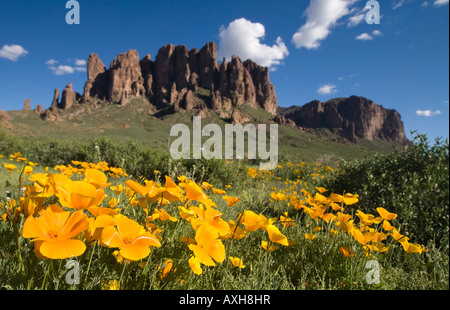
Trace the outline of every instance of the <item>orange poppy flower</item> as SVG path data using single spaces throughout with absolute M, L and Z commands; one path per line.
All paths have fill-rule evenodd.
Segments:
M 116 224 L 117 228 L 110 226 L 104 228 L 101 235 L 101 243 L 106 246 L 120 249 L 119 253 L 125 258 L 130 260 L 135 261 L 145 258 L 150 254 L 150 247 L 152 246 L 161 247 L 160 241 L 150 233 L 145 231 L 144 227 L 140 225 L 136 222 L 124 216 L 116 219 Z
M 217 194 L 222 195 L 226 194 L 226 191 L 220 189 L 212 188 L 214 194 Z
M 193 181 L 189 181 L 189 182 L 185 184 L 186 197 L 187 199 L 197 201 L 203 204 L 208 207 L 214 206 L 215 204 L 209 197 L 208 195 L 204 194 L 204 193 L 200 187 L 194 182 Z
M 348 205 L 352 205 L 357 203 L 359 201 L 358 197 L 359 196 L 355 194 L 355 195 L 348 193 L 344 195 L 343 200 L 344 204 Z
M 225 256 L 225 247 L 219 239 L 219 233 L 217 229 L 207 223 L 203 223 L 198 229 L 195 236 L 195 240 L 197 244 L 193 244 L 189 245 L 189 249 L 193 251 L 195 258 L 201 263 L 208 266 L 215 266 L 214 260 L 220 263 L 224 262 Z
M 183 198 L 183 189 L 177 185 L 176 184 L 170 177 L 166 176 L 165 175 L 166 183 L 164 189 L 164 190 L 161 195 L 165 199 L 169 201 L 181 201 Z
M 282 245 L 289 246 L 289 243 L 287 237 L 281 233 L 277 227 L 273 225 L 269 225 L 267 226 L 267 230 L 269 237 L 269 238 L 272 242 L 281 244 Z
M 344 256 L 345 258 L 349 258 L 356 255 L 355 253 L 351 248 L 347 247 L 340 247 L 339 250 Z
M 85 170 L 85 181 L 93 185 L 98 189 L 107 187 L 111 185 L 111 183 L 107 183 L 107 179 L 106 175 L 102 172 L 98 170 L 94 169 L 89 169 Z
M 240 200 L 239 198 L 235 197 L 223 196 L 223 198 L 227 203 L 229 207 L 232 207 L 237 204 Z
M 242 259 L 235 257 L 230 256 L 229 258 L 231 262 L 233 265 L 234 266 L 242 269 L 246 267 L 245 266 L 243 263 Z
M 388 221 L 393 220 L 397 218 L 397 214 L 388 212 L 387 210 L 381 207 L 380 207 L 376 209 L 378 210 L 377 211 L 384 220 Z
M 35 252 L 37 256 L 41 255 L 41 258 L 62 259 L 78 256 L 84 253 L 86 246 L 82 241 L 72 238 L 87 229 L 89 225 L 86 215 L 81 211 L 76 211 L 71 216 L 69 211 L 65 211 L 60 207 L 56 205 L 52 205 L 47 208 L 40 217 L 36 218 L 29 216 L 25 221 L 22 233 L 24 238 L 34 238 L 32 241 L 36 242 Z
M 201 205 L 198 207 L 191 207 L 190 210 L 194 212 L 196 216 L 190 219 L 191 226 L 196 230 L 204 223 L 206 223 L 217 229 L 220 236 L 224 236 L 228 234 L 230 230 L 228 223 L 220 217 L 224 214 L 211 207 L 206 207 L 206 209 Z

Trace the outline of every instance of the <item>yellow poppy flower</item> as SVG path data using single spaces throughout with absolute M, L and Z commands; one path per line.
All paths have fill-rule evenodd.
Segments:
M 145 186 L 142 185 L 133 180 L 127 180 L 125 183 L 126 186 L 130 188 L 134 191 L 142 196 L 146 196 L 152 189 L 154 186 L 154 182 L 151 182 L 145 181 Z
M 356 216 L 358 216 L 360 220 L 364 225 L 369 226 L 370 226 L 375 223 L 376 224 L 380 223 L 383 219 L 379 217 L 376 217 L 370 214 L 366 214 L 361 211 L 362 210 L 357 210 L 356 212 Z
M 286 227 L 292 227 L 296 226 L 296 223 L 294 222 L 292 218 L 287 217 L 288 215 L 288 213 L 286 211 L 284 214 L 280 216 L 280 221 L 283 227 L 283 231 Z
M 114 191 L 115 194 L 118 195 L 122 193 L 124 189 L 122 184 L 120 184 L 116 186 L 112 186 L 109 188 L 113 191 Z
M 269 245 L 267 241 L 262 241 L 261 243 L 261 247 L 268 252 L 272 252 L 278 249 L 279 247 L 275 245 L 271 245 L 269 248 Z
M 268 225 L 267 228 L 267 230 L 269 237 L 270 240 L 275 243 L 278 243 L 285 246 L 289 246 L 289 243 L 287 237 L 281 233 L 277 227 L 273 225 Z
M 237 204 L 240 200 L 239 198 L 235 197 L 223 196 L 222 198 L 226 201 L 229 207 L 232 207 Z
M 344 256 L 344 257 L 348 258 L 352 257 L 356 255 L 354 251 L 351 248 L 347 247 L 340 247 L 339 250 Z
M 225 260 L 225 247 L 219 239 L 219 233 L 217 229 L 207 223 L 203 223 L 197 230 L 195 237 L 196 244 L 189 245 L 189 247 L 193 252 L 196 258 L 200 262 L 205 265 L 210 266 L 216 266 L 214 261 L 221 263 Z
M 162 266 L 158 266 L 158 268 L 161 281 L 162 280 L 167 276 L 172 269 L 173 267 L 173 260 L 171 259 L 167 259 L 163 264 Z
M 230 255 L 229 259 L 235 268 L 236 267 L 241 268 L 241 269 L 245 268 L 245 265 L 244 265 L 242 260 L 241 259 L 236 257 L 231 257 Z
M 24 174 L 29 175 L 31 175 L 33 172 L 33 168 L 30 166 L 25 166 L 24 170 Z
M 397 214 L 388 212 L 387 210 L 381 207 L 380 207 L 376 209 L 378 210 L 377 211 L 384 220 L 388 221 L 393 220 L 397 218 Z
M 109 247 L 118 248 L 121 255 L 125 258 L 134 261 L 136 261 L 145 258 L 150 254 L 150 246 L 161 247 L 160 241 L 155 236 L 148 232 L 146 232 L 144 228 L 136 222 L 124 216 L 116 219 L 116 224 L 117 228 L 110 226 L 104 228 L 101 235 L 101 243 Z
M 247 233 L 244 229 L 239 226 L 236 226 L 235 222 L 232 220 L 231 219 L 228 223 L 229 227 L 229 233 L 228 233 L 220 238 L 225 240 L 233 238 L 234 239 L 239 240 L 245 237 Z
M 195 274 L 200 275 L 202 274 L 201 263 L 199 259 L 197 257 L 193 256 L 189 259 L 189 265 L 191 269 Z
M 165 185 L 164 190 L 161 194 L 164 200 L 165 199 L 169 201 L 181 201 L 184 193 L 183 189 L 177 185 L 176 184 L 170 177 L 166 176 L 165 177 L 166 181 Z
M 220 217 L 224 214 L 211 207 L 206 207 L 206 209 L 201 205 L 198 207 L 191 207 L 190 209 L 197 215 L 190 219 L 191 226 L 196 230 L 202 225 L 206 223 L 210 225 L 216 229 L 221 237 L 226 235 L 230 232 L 228 223 Z
M 203 204 L 208 207 L 215 205 L 215 203 L 210 199 L 208 195 L 205 194 L 202 190 L 195 182 L 191 181 L 189 181 L 185 186 L 186 197 L 187 199 L 197 201 Z
M 14 170 L 18 167 L 12 164 L 8 164 L 4 163 L 5 170 L 6 168 L 10 174 L 11 173 L 14 171 L 12 170 Z
M 87 209 L 91 207 L 100 205 L 105 197 L 104 192 L 102 188 L 98 189 L 93 185 L 87 182 L 83 181 L 76 181 L 66 184 L 65 189 L 69 196 L 68 203 L 66 206 L 79 210 L 82 209 Z
M 208 190 L 214 187 L 213 186 L 213 185 L 207 182 L 203 182 L 202 184 L 202 188 L 206 189 L 204 190 Z
M 166 222 L 168 220 L 174 222 L 178 221 L 178 219 L 170 215 L 167 211 L 163 209 L 159 209 L 155 208 L 154 210 L 154 214 L 153 214 L 146 220 L 151 221 L 152 221 L 159 218 L 162 222 Z
M 383 223 L 383 229 L 387 231 L 391 231 L 395 229 L 395 227 L 390 224 L 389 221 L 384 220 Z
M 246 210 L 245 210 L 242 216 L 242 223 L 247 231 L 250 232 L 256 231 L 258 229 L 262 227 L 266 220 L 266 219 L 261 217 L 252 211 Z
M 84 253 L 86 246 L 82 241 L 72 238 L 88 228 L 89 224 L 87 217 L 82 211 L 76 211 L 71 216 L 69 211 L 65 211 L 60 207 L 56 205 L 51 205 L 37 219 L 29 215 L 24 224 L 22 234 L 23 238 L 33 238 L 32 241 L 37 242 L 35 249 L 35 253 L 39 253 L 42 257 L 53 259 L 63 259 L 78 256 Z
M 422 254 L 425 248 L 424 248 L 419 244 L 413 244 L 408 241 L 409 240 L 403 240 L 405 241 L 400 241 L 400 242 L 403 247 L 405 252 L 409 254 L 416 253 Z
M 98 170 L 94 169 L 88 169 L 86 170 L 85 171 L 85 181 L 93 185 L 98 189 L 101 189 L 107 187 L 111 185 L 111 183 L 107 183 L 107 179 L 106 175 L 102 172 Z
M 317 235 L 313 234 L 305 234 L 304 237 L 305 235 L 305 239 L 312 240 L 316 239 L 317 237 Z
M 348 205 L 352 205 L 357 203 L 359 201 L 358 196 L 359 195 L 355 195 L 348 193 L 344 195 L 343 200 L 344 204 Z
M 220 189 L 212 188 L 214 194 L 217 194 L 222 195 L 226 194 L 226 191 Z

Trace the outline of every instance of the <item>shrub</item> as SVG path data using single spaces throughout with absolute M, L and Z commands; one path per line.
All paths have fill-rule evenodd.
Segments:
M 433 239 L 439 244 L 443 242 L 448 242 L 449 220 L 449 148 L 448 139 L 444 142 L 437 138 L 432 147 L 425 135 L 415 135 L 411 145 L 401 148 L 390 154 L 378 154 L 372 159 L 349 161 L 343 161 L 335 172 L 335 176 L 325 181 L 322 185 L 333 192 L 341 193 L 345 191 L 360 194 L 360 208 L 366 211 L 375 212 L 377 207 L 383 207 L 399 215 L 404 221 L 402 228 L 403 233 L 414 233 L 414 239 L 424 244 Z

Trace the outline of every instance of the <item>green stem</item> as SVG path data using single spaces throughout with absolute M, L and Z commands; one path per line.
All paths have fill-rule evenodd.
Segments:
M 122 283 L 124 272 L 126 268 L 127 264 L 127 260 L 125 258 L 124 263 L 124 264 L 121 274 L 119 281 L 119 289 L 123 288 L 122 287 Z
M 46 279 L 49 272 L 50 266 L 51 265 L 50 262 L 46 262 L 48 263 L 46 272 L 45 273 L 43 281 L 41 286 L 41 290 L 43 290 L 45 286 Z
M 97 241 L 95 241 L 93 247 L 90 257 L 90 258 L 88 266 L 86 273 L 85 282 L 87 283 L 88 276 L 90 269 L 91 264 L 94 252 L 95 252 L 96 244 L 97 246 Z

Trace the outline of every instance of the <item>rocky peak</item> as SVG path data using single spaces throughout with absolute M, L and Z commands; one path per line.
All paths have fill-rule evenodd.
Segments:
M 89 57 L 87 63 L 87 72 L 88 80 L 85 85 L 84 90 L 84 100 L 88 100 L 95 97 L 103 100 L 106 98 L 108 85 L 108 76 L 106 73 L 106 67 L 100 59 L 98 55 L 92 52 Z
M 30 98 L 26 98 L 25 102 L 24 103 L 23 111 L 31 111 L 31 107 Z
M 73 90 L 72 87 L 72 83 L 69 83 L 64 89 L 61 97 L 61 101 L 59 107 L 62 109 L 67 109 L 72 107 L 76 101 L 78 101 L 80 97 L 80 95 Z M 55 89 L 55 96 L 57 92 Z
M 190 50 L 184 45 L 175 46 L 171 44 L 161 47 L 153 62 L 150 55 L 146 55 L 140 60 L 137 50 L 131 50 L 116 57 L 107 69 L 96 53 L 90 54 L 87 63 L 87 81 L 84 87 L 84 93 L 82 97 L 75 92 L 70 83 L 64 90 L 59 103 L 59 90 L 56 89 L 50 110 L 55 113 L 56 108 L 66 109 L 72 106 L 76 102 L 82 103 L 104 101 L 125 105 L 131 98 L 144 97 L 159 109 L 166 109 L 171 106 L 174 112 L 182 108 L 188 110 L 196 109 L 205 110 L 209 109 L 230 111 L 245 104 L 255 107 L 260 107 L 275 115 L 277 108 L 277 102 L 273 84 L 269 81 L 269 70 L 256 64 L 250 60 L 243 62 L 234 55 L 229 63 L 224 59 L 221 64 L 217 62 L 217 45 L 211 41 L 199 50 L 195 48 Z
M 404 127 L 400 115 L 397 111 L 386 109 L 370 100 L 363 97 L 352 96 L 349 98 L 338 98 L 323 102 L 315 100 L 301 107 L 296 106 L 285 109 L 281 114 L 287 119 L 294 121 L 297 126 L 308 129 L 327 128 L 351 142 L 355 142 L 357 137 L 370 140 L 378 139 L 398 142 L 404 144 L 408 142 L 404 131 Z
M 122 105 L 126 104 L 129 99 L 144 95 L 145 91 L 143 84 L 144 82 L 142 75 L 138 52 L 135 50 L 131 50 L 126 53 L 121 54 L 116 57 L 110 65 L 110 69 L 108 70 L 109 76 L 108 100 L 114 102 L 118 102 Z

